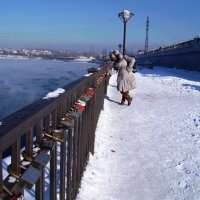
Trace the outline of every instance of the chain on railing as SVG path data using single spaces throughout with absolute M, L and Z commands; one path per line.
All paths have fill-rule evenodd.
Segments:
M 64 87 L 66 92 L 55 99 L 46 100 L 42 99 L 5 118 L 2 122 L 0 129 L 0 199 L 23 199 L 24 189 L 26 186 L 29 190 L 35 185 L 35 199 L 40 200 L 45 199 L 45 185 L 49 180 L 50 199 L 72 200 L 76 197 L 83 173 L 89 157 L 89 153 L 94 153 L 95 131 L 99 115 L 104 103 L 104 96 L 106 92 L 109 79 L 105 75 L 105 68 L 109 64 L 105 64 L 95 73 L 87 77 L 84 77 Z M 7 169 L 9 175 L 3 179 L 3 156 L 7 149 L 11 156 L 11 161 Z M 49 164 L 49 174 L 47 179 L 45 170 Z M 21 144 L 25 141 L 25 145 Z

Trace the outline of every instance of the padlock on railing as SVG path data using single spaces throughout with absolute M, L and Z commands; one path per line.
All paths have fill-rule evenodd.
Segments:
M 64 129 L 73 128 L 74 126 L 74 122 L 72 122 L 65 120 L 61 120 L 59 124 L 59 126 L 63 128 Z
M 9 175 L 4 181 L 3 188 L 3 190 L 0 194 L 0 200 L 21 199 L 19 198 L 24 199 L 24 197 L 22 193 L 23 193 L 23 187 L 16 178 Z
M 85 106 L 84 106 L 81 104 L 77 102 L 76 101 L 75 106 L 76 106 L 78 110 L 83 111 L 85 110 Z
M 45 150 L 49 150 L 52 151 L 53 150 L 55 146 L 55 142 L 53 140 L 49 140 L 45 139 L 41 142 L 40 148 L 41 146 L 41 149 Z
M 76 105 L 73 105 L 73 109 L 80 114 L 84 111 L 81 109 L 79 109 L 81 108 Z
M 72 112 L 70 115 L 75 118 L 79 118 L 80 114 L 81 113 L 76 112 Z
M 41 170 L 47 165 L 51 158 L 50 153 L 50 152 L 46 150 L 41 150 L 43 151 L 40 151 L 38 155 L 37 155 L 33 161 L 33 166 Z
M 6 198 L 1 198 L 0 196 L 0 200 L 6 199 L 13 200 L 25 200 L 25 199 L 24 195 L 20 193 L 21 194 L 15 195 L 10 193 L 10 195 L 5 197 Z M 4 189 L 5 189 L 5 188 L 4 187 Z
M 33 148 L 32 157 L 29 157 L 31 156 L 27 154 L 25 149 L 22 153 L 22 157 L 27 161 L 32 162 L 33 158 L 37 156 L 37 155 L 40 150 L 39 145 L 38 147 L 38 143 L 36 147 L 36 143 L 35 146 Z
M 98 77 L 98 80 L 104 81 L 105 80 L 105 76 L 102 76 Z
M 97 78 L 97 85 L 99 85 L 103 82 L 101 81 L 105 81 L 105 76 L 101 76 Z
M 63 129 L 52 129 L 50 134 L 49 134 L 45 132 L 44 131 L 44 136 L 48 138 L 56 141 L 62 143 L 64 142 L 63 136 L 64 132 L 63 134 Z
M 9 174 L 10 175 L 16 178 L 16 179 L 20 179 L 19 178 L 23 170 L 20 168 L 19 169 L 17 173 L 13 168 L 11 163 L 9 166 L 8 164 L 7 170 Z
M 28 170 L 26 169 L 30 166 L 31 162 L 26 160 L 23 160 L 20 165 L 20 168 L 24 170 Z
M 88 100 L 89 102 L 90 98 L 85 94 L 81 96 L 78 98 L 82 101 L 86 102 L 86 104 Z
M 12 164 L 8 165 L 7 170 L 10 176 L 14 177 L 18 180 L 24 171 L 26 171 L 28 167 L 28 163 L 26 167 L 24 164 L 25 160 L 24 160 L 20 163 L 18 172 L 17 172 L 14 170 L 13 169 Z M 29 161 L 27 161 L 29 164 L 29 166 L 31 162 Z
M 25 200 L 25 196 L 24 198 L 23 194 L 21 194 L 17 195 L 11 196 L 10 200 Z
M 86 102 L 79 99 L 78 98 L 77 103 L 78 103 L 83 106 L 86 106 Z
M 20 178 L 20 182 L 25 185 L 28 189 L 31 189 L 36 183 L 39 179 L 41 175 L 41 170 L 31 165 L 30 165 L 28 169 L 24 172 Z
M 94 89 L 93 88 L 89 88 L 86 90 L 86 94 L 87 94 L 89 98 L 93 98 L 92 97 L 94 94 Z
M 49 162 L 51 158 L 50 154 L 49 153 L 50 148 L 48 147 L 46 147 L 46 150 L 41 150 L 38 154 L 34 159 L 31 164 L 32 165 L 29 165 L 27 170 L 19 177 L 20 182 L 24 184 L 27 188 L 31 189 L 36 183 L 40 177 L 43 169 Z
M 32 162 L 26 160 L 22 160 L 22 161 L 20 164 L 20 170 L 19 174 L 16 174 L 12 168 L 12 167 L 10 164 L 8 167 L 8 171 L 11 176 L 8 177 L 8 183 L 11 182 L 12 182 L 12 184 L 19 182 L 19 183 L 23 188 L 25 186 L 30 189 L 35 185 L 39 178 L 40 178 L 42 170 L 47 164 L 50 160 L 51 157 L 50 156 L 48 153 L 48 152 L 52 147 L 54 145 L 47 143 L 45 143 L 46 150 L 39 151 L 39 152 Z M 10 199 L 22 198 L 23 200 L 23 196 L 12 195 L 8 188 L 4 187 L 4 189 L 12 198 Z M 11 181 L 9 177 L 13 177 Z M 41 149 L 39 148 L 38 148 L 39 150 Z
M 9 188 L 4 184 L 3 185 L 3 190 L 0 194 L 0 200 L 9 199 L 12 195 L 13 197 L 13 194 Z
M 31 162 L 33 159 L 34 158 L 29 156 L 31 155 L 27 155 L 26 151 L 25 149 L 22 153 L 22 157 L 26 160 Z
M 68 113 L 66 114 L 65 115 L 62 119 L 61 117 L 61 121 L 67 121 L 71 123 L 74 123 L 74 118 Z
M 52 132 L 51 130 L 53 138 L 59 142 L 63 143 L 64 141 L 64 134 L 65 134 L 63 129 L 52 129 Z

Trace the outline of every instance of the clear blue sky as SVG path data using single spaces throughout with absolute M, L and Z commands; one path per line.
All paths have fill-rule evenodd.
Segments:
M 200 0 L 122 0 L 5 0 L 0 2 L 0 47 L 27 48 L 45 48 L 60 49 L 83 50 L 89 51 L 94 50 L 102 50 L 103 48 L 112 49 L 117 48 L 118 44 L 122 43 L 123 35 L 123 26 L 122 21 L 118 18 L 117 14 L 121 11 L 125 9 L 132 11 L 136 15 L 127 23 L 127 47 L 135 51 L 144 48 L 145 36 L 145 28 L 146 18 L 148 15 L 150 19 L 149 36 L 149 49 L 151 49 L 163 46 L 193 38 L 200 33 L 200 10 Z

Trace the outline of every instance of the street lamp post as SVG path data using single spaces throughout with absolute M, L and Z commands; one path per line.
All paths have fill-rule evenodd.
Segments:
M 124 25 L 124 29 L 123 42 L 123 55 L 125 55 L 125 51 L 126 41 L 126 24 L 129 19 L 133 16 L 135 15 L 131 12 L 127 10 L 124 10 L 118 14 L 118 17 L 123 21 Z

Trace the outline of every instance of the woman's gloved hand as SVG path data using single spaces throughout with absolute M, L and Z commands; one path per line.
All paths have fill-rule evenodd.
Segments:
M 135 73 L 137 72 L 137 69 L 135 68 L 133 68 L 132 72 Z

